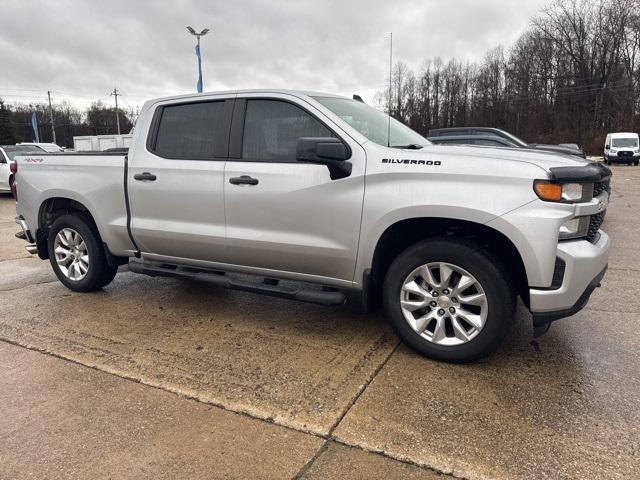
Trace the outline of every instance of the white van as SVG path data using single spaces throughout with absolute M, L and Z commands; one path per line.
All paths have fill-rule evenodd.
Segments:
M 613 163 L 624 163 L 638 165 L 640 160 L 640 150 L 639 137 L 638 133 L 611 133 L 606 136 L 604 151 L 604 163 L 610 165 Z

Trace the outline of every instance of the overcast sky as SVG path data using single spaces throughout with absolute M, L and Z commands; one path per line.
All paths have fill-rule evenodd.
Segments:
M 394 58 L 417 68 L 425 58 L 479 60 L 487 50 L 499 44 L 509 45 L 527 28 L 531 19 L 549 0 L 422 0 L 400 1 L 378 0 L 359 1 L 341 0 L 332 1 L 184 0 L 161 1 L 135 0 L 0 0 L 0 96 L 7 101 L 40 102 L 48 89 L 52 90 L 54 100 L 69 99 L 82 106 L 97 99 L 110 102 L 109 93 L 115 85 L 124 95 L 120 101 L 125 105 L 139 105 L 149 98 L 195 91 L 197 74 L 194 50 L 195 38 L 187 33 L 185 26 L 191 25 L 198 30 L 207 27 L 213 31 L 202 40 L 204 90 L 271 87 L 308 89 L 346 94 L 359 93 L 368 99 L 385 86 L 388 73 L 389 32 L 393 31 Z

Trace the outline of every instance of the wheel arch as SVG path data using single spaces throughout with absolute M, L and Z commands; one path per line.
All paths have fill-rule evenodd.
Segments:
M 473 241 L 499 257 L 514 284 L 516 292 L 521 296 L 524 302 L 528 305 L 528 285 L 527 274 L 522 257 L 514 243 L 504 234 L 496 229 L 486 225 L 468 220 L 437 217 L 415 217 L 397 221 L 386 228 L 378 238 L 374 249 L 369 268 L 365 271 L 363 281 L 363 289 L 368 302 L 374 301 L 379 298 L 384 277 L 393 260 L 404 250 L 419 241 L 435 237 L 442 237 L 461 238 Z
M 81 201 L 65 196 L 51 196 L 42 201 L 39 208 L 37 217 L 38 227 L 36 231 L 36 242 L 38 249 L 38 256 L 42 259 L 46 259 L 49 257 L 47 245 L 48 240 L 49 230 L 57 218 L 63 215 L 75 213 L 81 213 L 90 221 L 98 233 L 99 237 L 98 241 L 103 246 L 107 260 L 107 262 L 110 266 L 123 264 L 126 257 L 116 257 L 111 254 L 107 245 L 103 240 L 103 237 L 95 218 L 90 209 Z

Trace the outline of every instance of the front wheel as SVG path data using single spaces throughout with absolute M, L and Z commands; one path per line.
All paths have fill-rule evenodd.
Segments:
M 438 360 L 456 363 L 470 362 L 485 356 L 495 350 L 507 333 L 514 317 L 516 302 L 516 295 L 500 262 L 490 254 L 471 242 L 462 240 L 434 239 L 420 242 L 407 249 L 394 260 L 385 277 L 383 298 L 386 312 L 395 330 L 402 340 L 420 354 Z
M 48 239 L 48 251 L 51 264 L 58 279 L 69 289 L 79 292 L 87 292 L 97 290 L 105 286 L 112 281 L 117 272 L 117 267 L 108 265 L 99 234 L 94 224 L 88 216 L 80 213 L 64 215 L 55 220 L 49 232 Z

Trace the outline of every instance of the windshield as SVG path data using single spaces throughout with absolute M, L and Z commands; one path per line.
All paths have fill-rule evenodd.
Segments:
M 523 140 L 508 132 L 501 130 L 501 131 L 504 135 L 506 137 L 514 143 L 522 147 L 529 147 L 529 144 L 523 141 Z
M 627 137 L 625 138 L 614 138 L 612 141 L 612 147 L 619 148 L 636 148 L 638 145 L 638 138 Z
M 41 152 L 45 152 L 42 148 L 35 146 L 5 146 L 3 148 L 9 160 L 14 160 L 15 157 L 26 153 Z
M 389 126 L 389 117 L 380 111 L 359 101 L 336 97 L 314 97 L 317 101 L 330 110 L 367 138 L 380 145 L 393 147 L 422 146 L 431 144 L 428 140 L 400 122 L 392 118 Z

